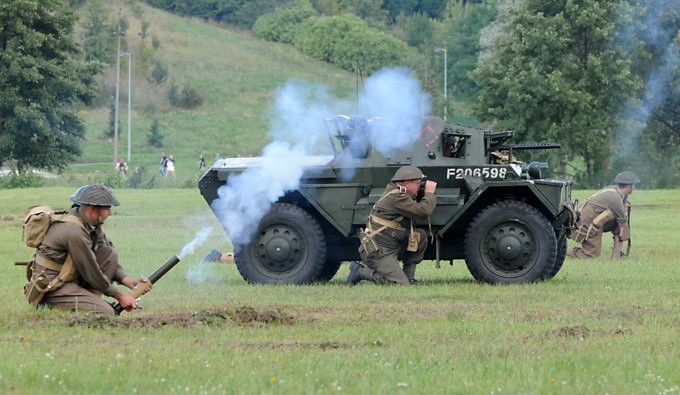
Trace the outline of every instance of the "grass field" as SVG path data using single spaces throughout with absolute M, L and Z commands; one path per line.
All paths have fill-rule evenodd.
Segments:
M 532 285 L 490 286 L 474 282 L 462 261 L 436 269 L 433 262 L 423 262 L 417 274 L 424 284 L 412 287 L 345 286 L 346 264 L 329 284 L 305 286 L 261 286 L 245 284 L 233 265 L 200 262 L 211 249 L 228 250 L 230 245 L 196 189 L 115 190 L 121 203 L 105 226 L 131 276 L 147 274 L 185 246 L 203 228 L 214 227 L 210 237 L 142 298 L 144 309 L 108 319 L 49 310 L 33 311 L 23 299 L 24 270 L 12 262 L 29 258 L 31 251 L 21 240 L 21 216 L 28 205 L 45 202 L 56 208 L 66 208 L 72 189 L 54 187 L 28 190 L 0 190 L 0 251 L 5 262 L 0 268 L 0 340 L 3 358 L 0 362 L 0 394 L 92 393 L 361 394 L 680 394 L 680 265 L 678 190 L 636 191 L 633 196 L 633 244 L 631 256 L 617 262 L 605 257 L 586 262 L 567 259 L 562 271 L 551 281 Z M 576 191 L 581 201 L 593 191 Z

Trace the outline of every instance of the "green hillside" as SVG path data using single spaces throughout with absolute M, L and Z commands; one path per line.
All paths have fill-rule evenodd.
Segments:
M 163 60 L 168 69 L 168 80 L 156 86 L 137 74 L 137 61 L 133 62 L 132 77 L 131 155 L 130 168 L 142 167 L 155 172 L 162 151 L 174 155 L 177 161 L 177 180 L 161 180 L 166 185 L 181 184 L 198 176 L 196 162 L 200 153 L 204 153 L 209 163 L 218 151 L 222 156 L 256 155 L 267 142 L 266 134 L 269 128 L 267 113 L 277 89 L 290 80 L 304 80 L 329 86 L 336 95 L 353 95 L 357 81 L 352 74 L 306 56 L 289 46 L 262 41 L 245 32 L 197 19 L 183 18 L 154 9 L 144 4 L 118 0 L 107 3 L 113 21 L 119 8 L 130 24 L 124 39 L 128 42 L 121 49 L 132 53 L 134 61 L 143 42 L 140 36 L 142 20 L 150 22 L 149 37 L 155 36 L 160 44 L 154 56 Z M 100 108 L 83 110 L 81 114 L 86 124 L 87 134 L 82 157 L 65 172 L 66 179 L 76 183 L 87 177 L 87 181 L 108 175 L 112 169 L 114 144 L 103 137 L 109 117 L 109 105 L 105 103 Z M 127 57 L 121 57 L 120 86 L 120 120 L 118 157 L 127 157 L 127 73 Z M 167 92 L 172 84 L 195 88 L 205 100 L 197 109 L 188 110 L 170 106 L 167 100 Z M 147 136 L 154 119 L 158 119 L 164 139 L 161 149 L 147 145 Z M 115 79 L 115 66 L 108 71 L 107 81 L 111 87 L 112 98 Z M 151 39 L 147 38 L 147 48 Z

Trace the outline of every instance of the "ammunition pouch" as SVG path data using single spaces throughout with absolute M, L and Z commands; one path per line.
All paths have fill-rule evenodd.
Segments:
M 60 283 L 71 282 L 75 281 L 77 277 L 77 273 L 70 254 L 67 257 L 66 261 L 61 265 L 43 256 L 36 254 L 33 260 L 28 263 L 27 268 L 26 275 L 28 282 L 24 287 L 24 293 L 30 305 L 36 307 L 42 300 L 46 293 L 50 291 Z M 59 271 L 59 274 L 50 281 L 48 281 L 45 268 Z M 37 262 L 43 269 L 37 274 L 34 268 Z
M 581 243 L 589 238 L 593 234 L 597 233 L 598 230 L 601 230 L 606 223 L 614 219 L 615 217 L 614 213 L 610 210 L 605 210 L 594 219 L 592 223 L 588 224 L 582 224 L 577 227 L 575 231 L 571 233 L 570 238 L 576 242 Z
M 409 234 L 408 243 L 406 250 L 409 252 L 417 252 L 420 242 L 420 233 L 414 231 L 413 224 L 411 224 L 411 229 Z
M 46 292 L 48 292 L 50 283 L 46 278 L 44 269 L 39 273 L 34 273 L 34 269 L 35 261 L 32 260 L 28 263 L 27 268 L 26 275 L 28 282 L 24 287 L 24 293 L 30 305 L 35 307 L 41 302 Z
M 373 238 L 375 234 L 365 231 L 359 233 L 360 241 L 359 252 L 363 260 L 378 253 L 380 249 L 377 244 Z

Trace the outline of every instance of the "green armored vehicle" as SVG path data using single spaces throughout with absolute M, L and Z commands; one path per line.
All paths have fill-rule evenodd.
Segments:
M 274 196 L 246 238 L 234 239 L 232 222 L 238 222 L 241 208 L 250 198 L 246 193 L 238 197 L 228 210 L 232 216 L 225 218 L 219 204 L 229 184 L 247 176 L 249 170 L 271 166 L 265 158 L 232 158 L 217 160 L 199 181 L 199 190 L 222 223 L 235 246 L 235 261 L 242 278 L 251 283 L 300 284 L 331 280 L 343 262 L 360 259 L 357 249 L 359 244 L 358 234 L 365 225 L 372 206 L 379 198 L 397 169 L 405 165 L 416 165 L 429 179 L 437 182 L 437 205 L 429 223 L 423 222 L 418 225 L 431 230 L 434 237 L 424 259 L 453 264 L 454 259 L 464 259 L 471 274 L 476 280 L 493 284 L 531 282 L 549 279 L 558 273 L 566 257 L 567 237 L 574 224 L 575 217 L 571 198 L 571 180 L 542 179 L 541 171 L 548 164 L 538 163 L 525 164 L 515 159 L 515 154 L 527 149 L 559 148 L 554 144 L 510 144 L 511 131 L 498 132 L 446 122 L 437 117 L 426 117 L 414 143 L 409 148 L 384 155 L 373 148 L 368 137 L 368 130 L 376 120 L 336 116 L 325 119 L 326 131 L 334 155 L 299 157 L 302 169 L 298 182 L 279 196 Z

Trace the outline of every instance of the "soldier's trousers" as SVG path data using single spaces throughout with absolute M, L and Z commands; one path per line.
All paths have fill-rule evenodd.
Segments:
M 44 297 L 41 303 L 58 308 L 76 311 L 88 311 L 100 314 L 111 315 L 115 314 L 112 306 L 103 299 L 100 293 L 88 289 L 75 282 L 59 284 L 56 289 L 47 293 Z M 115 274 L 118 263 L 118 255 L 116 250 L 111 247 L 103 247 L 94 252 L 100 267 L 105 276 L 111 280 Z
M 366 280 L 371 281 L 377 284 L 393 284 L 410 285 L 410 281 L 414 278 L 416 265 L 422 261 L 427 247 L 427 235 L 424 229 L 415 229 L 414 231 L 420 233 L 420 240 L 418 246 L 417 251 L 413 252 L 406 251 L 408 240 L 408 236 L 402 241 L 386 235 L 378 235 L 374 238 L 379 248 L 379 252 L 366 256 L 362 256 L 362 261 L 367 267 L 360 269 L 359 274 L 362 280 Z M 404 268 L 402 269 L 399 264 L 400 258 L 403 262 Z

